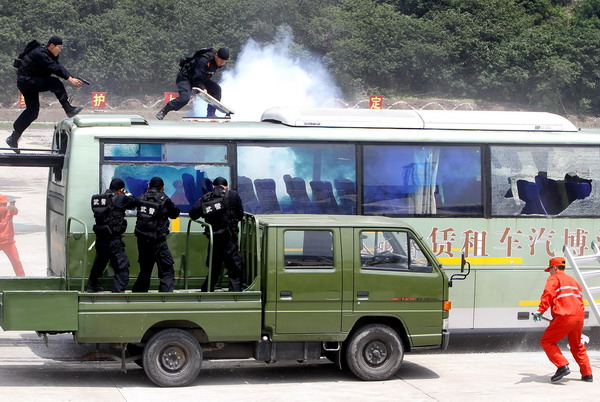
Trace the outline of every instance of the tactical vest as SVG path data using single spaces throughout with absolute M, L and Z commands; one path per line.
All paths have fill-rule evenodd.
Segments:
M 117 193 L 111 192 L 105 192 L 107 193 L 93 195 L 91 199 L 91 206 L 96 223 L 93 227 L 93 230 L 96 235 L 101 237 L 120 236 L 125 232 L 127 225 L 125 218 L 125 212 L 114 207 L 114 199 Z
M 163 213 L 167 198 L 166 194 L 159 192 L 147 192 L 139 197 L 139 203 L 137 213 L 137 218 L 135 230 L 135 235 L 155 240 L 165 238 L 169 233 L 169 220 Z

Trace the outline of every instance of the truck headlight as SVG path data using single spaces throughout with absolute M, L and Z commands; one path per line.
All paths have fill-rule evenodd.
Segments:
M 449 319 L 446 318 L 442 320 L 442 330 L 448 330 L 449 326 Z

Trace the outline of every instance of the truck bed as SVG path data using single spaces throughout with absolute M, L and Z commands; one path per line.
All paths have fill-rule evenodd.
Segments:
M 79 291 L 56 289 L 58 290 L 31 290 L 34 284 L 24 280 L 22 290 L 13 282 L 0 293 L 0 325 L 5 331 L 16 330 L 20 331 L 31 330 L 41 332 L 72 332 L 79 343 L 134 343 L 141 342 L 145 334 L 153 328 L 166 326 L 201 330 L 207 342 L 239 342 L 260 340 L 261 331 L 261 291 L 202 293 L 196 290 L 178 291 L 171 293 L 160 293 L 156 292 L 115 294 L 107 292 L 97 293 L 84 293 Z M 46 283 L 47 288 L 57 284 Z

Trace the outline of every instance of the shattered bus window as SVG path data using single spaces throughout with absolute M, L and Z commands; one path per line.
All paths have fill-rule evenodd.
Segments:
M 496 216 L 532 215 L 553 216 L 586 216 L 594 212 L 598 203 L 598 190 L 596 183 L 600 178 L 600 150 L 578 147 L 516 147 L 494 146 L 491 148 L 492 198 L 492 213 Z

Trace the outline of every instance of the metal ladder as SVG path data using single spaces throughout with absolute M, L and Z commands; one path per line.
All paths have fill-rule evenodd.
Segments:
M 600 277 L 600 269 L 592 270 L 582 270 L 577 264 L 593 262 L 600 264 L 600 247 L 594 242 L 591 244 L 594 254 L 590 255 L 574 256 L 569 247 L 565 246 L 563 248 L 564 254 L 569 264 L 573 269 L 576 278 L 583 288 L 584 294 L 589 303 L 592 312 L 596 318 L 597 322 L 600 323 L 600 303 L 595 303 L 594 294 L 600 294 L 600 286 L 589 287 L 585 279 Z

